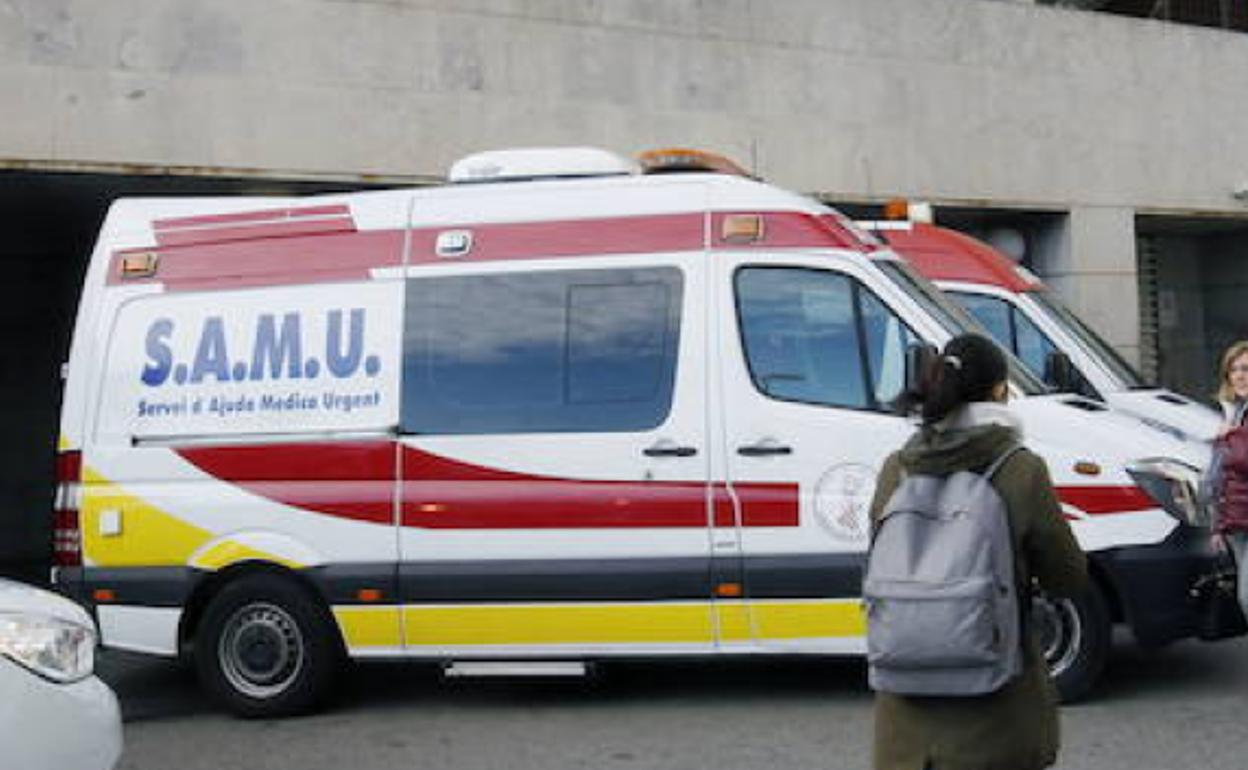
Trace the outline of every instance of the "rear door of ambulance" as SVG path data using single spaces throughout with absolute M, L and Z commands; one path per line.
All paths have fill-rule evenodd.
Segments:
M 697 185 L 674 185 L 658 190 L 592 182 L 531 183 L 513 192 L 502 186 L 440 191 L 416 199 L 407 277 L 401 434 L 401 584 L 405 641 L 409 656 L 451 658 L 654 655 L 711 650 L 714 640 L 709 581 L 704 219 L 702 214 L 669 214 L 674 208 L 702 203 Z M 576 218 L 551 221 L 552 212 L 577 211 Z
M 361 211 L 346 203 L 276 208 L 265 201 L 235 213 L 155 218 L 150 242 L 112 254 L 103 316 L 109 325 L 97 413 L 83 455 L 82 535 L 89 582 L 109 590 L 98 612 L 105 644 L 173 655 L 181 607 L 198 577 L 253 561 L 302 572 L 324 590 L 355 655 L 398 651 L 394 503 L 402 282 L 377 276 L 401 264 L 407 202 L 392 198 Z M 367 586 L 377 607 L 359 608 L 358 586 Z M 126 273 L 127 257 L 142 269 Z
M 865 627 L 860 608 L 860 584 L 869 534 L 868 509 L 882 461 L 908 437 L 913 427 L 889 411 L 888 403 L 901 391 L 904 378 L 904 350 L 919 338 L 876 293 L 862 264 L 827 256 L 744 254 L 717 255 L 715 284 L 725 432 L 722 454 L 736 516 L 736 546 L 744 557 L 744 599 L 732 614 L 724 604 L 724 645 L 798 652 L 849 653 L 862 651 Z M 717 530 L 716 547 L 731 549 L 729 533 Z

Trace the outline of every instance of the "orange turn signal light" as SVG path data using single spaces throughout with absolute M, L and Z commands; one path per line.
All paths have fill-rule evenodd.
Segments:
M 755 214 L 733 214 L 724 217 L 721 228 L 721 239 L 726 242 L 735 243 L 751 243 L 761 241 L 764 233 L 763 216 Z
M 741 583 L 729 582 L 727 583 L 721 583 L 716 586 L 715 592 L 716 596 L 723 598 L 739 598 L 744 594 Z
M 117 597 L 114 589 L 99 588 L 93 590 L 92 595 L 93 600 L 99 603 L 106 603 L 115 602 Z
M 158 256 L 157 252 L 148 251 L 123 255 L 121 260 L 120 271 L 122 278 L 129 279 L 149 277 L 155 274 L 157 270 Z
M 383 590 L 372 588 L 357 589 L 356 596 L 358 601 L 365 602 L 378 602 L 384 597 Z

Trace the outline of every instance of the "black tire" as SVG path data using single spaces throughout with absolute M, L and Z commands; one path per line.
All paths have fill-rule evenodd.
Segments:
M 212 698 L 234 714 L 247 718 L 284 716 L 307 712 L 322 704 L 330 692 L 344 656 L 337 628 L 325 605 L 292 579 L 271 575 L 251 575 L 229 584 L 210 602 L 194 639 L 195 664 L 200 683 Z
M 1083 699 L 1091 692 L 1102 672 L 1110 650 L 1112 628 L 1105 602 L 1098 587 L 1092 585 L 1081 595 L 1071 599 L 1055 599 L 1039 593 L 1033 599 L 1032 622 L 1035 636 L 1057 687 L 1061 702 L 1070 703 Z

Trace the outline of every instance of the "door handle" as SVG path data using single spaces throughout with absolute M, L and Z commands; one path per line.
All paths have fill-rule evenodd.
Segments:
M 694 447 L 677 445 L 669 441 L 662 441 L 644 449 L 643 454 L 648 457 L 690 457 L 697 455 L 697 449 Z
M 766 440 L 755 444 L 740 446 L 737 450 L 738 454 L 748 457 L 756 457 L 790 455 L 793 451 L 791 447 L 780 444 L 772 440 Z

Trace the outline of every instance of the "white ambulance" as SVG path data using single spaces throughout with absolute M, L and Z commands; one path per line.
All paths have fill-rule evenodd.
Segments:
M 1221 417 L 1215 410 L 1183 395 L 1150 384 L 1104 340 L 1071 311 L 1035 275 L 985 243 L 967 235 L 926 222 L 905 220 L 867 223 L 871 231 L 971 312 L 986 329 L 1049 386 L 1101 403 L 1134 416 L 1183 439 L 1208 444 L 1220 429 Z
M 237 714 L 272 715 L 308 709 L 324 696 L 343 657 L 437 660 L 460 672 L 564 672 L 604 658 L 720 654 L 862 654 L 865 645 L 859 590 L 867 536 L 867 508 L 880 462 L 914 430 L 888 406 L 903 384 L 908 346 L 941 343 L 974 323 L 880 243 L 825 206 L 734 173 L 731 165 L 680 151 L 647 155 L 643 167 L 604 151 L 573 149 L 490 152 L 459 162 L 444 187 L 291 199 L 122 199 L 107 216 L 86 277 L 69 364 L 62 425 L 56 580 L 97 612 L 104 645 L 166 656 L 191 653 L 205 687 Z M 1046 651 L 1068 696 L 1087 691 L 1106 655 L 1111 622 L 1127 622 L 1144 643 L 1162 643 L 1195 632 L 1186 592 L 1212 558 L 1190 502 L 1196 469 L 1182 460 L 1182 443 L 1120 416 L 1072 408 L 1016 366 L 1013 389 L 1030 445 L 1047 459 L 1071 524 L 1093 559 L 1096 589 L 1076 602 L 1038 602 Z

